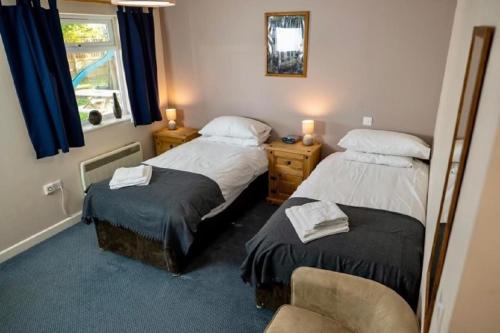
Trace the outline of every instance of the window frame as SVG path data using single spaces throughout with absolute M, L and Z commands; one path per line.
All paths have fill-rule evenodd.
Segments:
M 80 14 L 60 13 L 60 19 L 61 25 L 64 23 L 94 23 L 105 24 L 109 32 L 110 41 L 104 42 L 96 42 L 94 43 L 86 42 L 79 44 L 75 43 L 65 44 L 67 54 L 74 53 L 87 53 L 112 50 L 115 52 L 115 56 L 118 85 L 120 93 L 120 98 L 122 113 L 122 119 L 115 119 L 113 114 L 104 114 L 102 123 L 104 127 L 110 123 L 126 120 L 131 120 L 132 116 L 130 110 L 130 105 L 128 92 L 128 88 L 126 83 L 125 74 L 122 58 L 122 52 L 118 29 L 118 25 L 117 18 L 112 15 L 86 14 Z M 84 132 L 99 127 L 90 124 L 87 120 L 81 122 Z

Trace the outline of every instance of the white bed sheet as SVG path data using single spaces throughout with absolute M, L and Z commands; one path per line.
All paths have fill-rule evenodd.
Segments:
M 262 146 L 258 147 L 248 147 L 211 141 L 201 137 L 174 148 L 158 156 L 143 162 L 146 164 L 162 168 L 168 168 L 200 174 L 210 178 L 218 184 L 225 200 L 225 203 L 215 208 L 209 213 L 202 218 L 205 219 L 217 215 L 230 205 L 250 184 L 254 180 L 260 175 L 266 172 L 268 168 L 268 163 L 266 153 Z
M 381 165 L 369 164 L 345 160 L 342 153 L 334 153 L 323 160 L 293 194 L 292 197 L 304 197 L 313 199 L 330 201 L 345 205 L 378 209 L 399 213 L 413 217 L 425 225 L 425 218 L 428 184 L 428 176 L 429 170 L 428 165 L 418 160 L 414 161 L 413 168 L 400 168 Z

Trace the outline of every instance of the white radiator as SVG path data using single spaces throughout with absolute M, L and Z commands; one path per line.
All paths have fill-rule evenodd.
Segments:
M 139 165 L 143 160 L 143 153 L 141 145 L 138 141 L 112 151 L 102 154 L 88 160 L 81 162 L 80 167 L 81 179 L 84 192 L 90 184 L 101 181 L 108 178 L 111 178 L 115 170 L 120 167 L 130 167 Z

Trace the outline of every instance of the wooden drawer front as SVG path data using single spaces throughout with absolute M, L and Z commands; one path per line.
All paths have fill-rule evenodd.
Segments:
M 289 196 L 296 190 L 298 186 L 296 183 L 280 181 L 279 183 L 278 181 L 278 192 L 283 195 Z
M 277 185 L 278 191 L 279 193 L 284 195 L 289 196 L 294 192 L 301 183 L 302 181 L 302 177 L 293 176 L 284 174 L 280 174 L 277 178 L 278 178 Z
M 270 175 L 270 192 L 269 194 L 272 198 L 273 196 L 285 199 L 289 196 L 295 191 L 302 181 L 302 177 L 295 176 L 286 174 L 278 174 L 276 175 Z
M 303 180 L 302 177 L 297 176 L 288 174 L 279 173 L 277 177 L 278 181 L 283 182 L 287 182 L 296 184 L 297 187 L 302 181 Z
M 279 165 L 275 165 L 275 170 L 278 174 L 287 175 L 298 177 L 302 179 L 304 173 L 302 168 L 296 169 L 297 168 L 292 168 L 288 166 Z
M 182 140 L 167 140 L 160 138 L 156 138 L 155 141 L 155 149 L 156 155 L 159 155 L 171 149 L 176 147 L 181 144 L 182 144 Z
M 290 175 L 303 178 L 304 173 L 304 160 L 303 155 L 296 154 L 292 154 L 281 152 L 275 152 L 275 163 L 274 167 L 277 174 Z
M 163 143 L 168 144 L 177 144 L 177 145 L 181 144 L 185 142 L 185 140 L 179 138 L 165 137 L 160 136 L 156 138 L 158 139 L 157 140 Z
M 286 161 L 290 160 L 292 161 L 294 160 L 303 161 L 305 157 L 301 154 L 297 154 L 279 151 L 273 151 L 273 153 L 276 158 L 276 159 L 280 159 L 284 161 L 286 164 Z
M 288 198 L 309 175 L 319 161 L 320 151 L 321 146 L 316 144 L 312 147 L 306 149 L 302 146 L 296 145 L 284 145 L 279 142 L 271 144 L 266 148 L 269 162 L 269 194 L 267 198 L 268 202 L 275 204 L 281 204 Z
M 279 166 L 284 166 L 295 169 L 302 169 L 303 167 L 303 160 L 279 157 L 277 157 L 276 160 L 276 165 Z

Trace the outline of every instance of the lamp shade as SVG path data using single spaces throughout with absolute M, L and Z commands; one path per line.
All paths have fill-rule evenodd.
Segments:
M 168 120 L 176 120 L 176 109 L 172 108 L 166 110 L 166 116 Z
M 302 123 L 302 130 L 303 134 L 308 135 L 309 133 L 309 135 L 314 133 L 314 120 L 303 120 Z
M 111 0 L 111 3 L 115 5 L 127 6 L 134 7 L 162 7 L 175 6 L 175 4 L 176 0 Z

